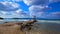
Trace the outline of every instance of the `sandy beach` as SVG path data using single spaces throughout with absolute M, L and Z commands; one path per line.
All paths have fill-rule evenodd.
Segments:
M 3 23 L 5 24 L 1 24 L 0 27 L 0 34 L 38 34 L 36 33 L 40 34 L 40 32 L 31 30 L 29 31 L 21 31 L 20 29 L 20 25 L 18 25 L 15 23 Z M 12 26 L 7 26 L 10 24 Z
M 23 34 L 25 33 L 19 30 L 19 25 L 15 25 L 9 26 L 5 26 L 5 24 L 1 25 L 0 26 L 0 34 Z
M 29 30 L 25 31 L 21 31 L 20 29 L 20 25 L 18 25 L 15 23 L 3 23 L 5 24 L 0 24 L 0 34 L 60 34 L 60 24 L 56 23 L 36 23 L 33 27 L 32 25 L 32 29 L 28 31 Z M 7 25 L 7 24 L 12 24 L 8 26 Z

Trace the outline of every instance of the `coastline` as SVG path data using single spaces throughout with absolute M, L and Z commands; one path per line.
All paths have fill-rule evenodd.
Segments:
M 16 25 L 16 24 L 12 22 L 8 22 L 8 24 L 12 24 L 12 26 L 2 26 L 5 25 L 7 24 L 1 24 L 0 27 L 0 34 L 27 34 L 25 33 L 30 34 L 60 34 L 60 21 L 59 23 L 57 22 L 58 23 L 53 22 L 49 21 L 51 22 L 46 22 L 48 21 L 44 22 L 39 21 L 39 23 L 35 23 L 37 24 L 33 26 L 32 29 L 33 30 L 27 31 L 22 32 L 20 29 L 20 25 Z M 17 23 L 17 22 L 16 21 L 16 23 Z M 13 24 L 14 24 L 14 25 L 13 26 Z

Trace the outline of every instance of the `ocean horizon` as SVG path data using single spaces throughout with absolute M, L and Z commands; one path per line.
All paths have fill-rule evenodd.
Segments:
M 16 19 L 10 18 L 3 18 L 5 19 L 0 19 L 0 24 L 6 22 L 18 22 L 25 21 L 34 20 L 34 18 L 20 18 Z M 35 19 L 38 21 L 37 24 L 38 22 L 42 23 L 46 22 L 51 23 L 60 23 L 60 20 L 58 19 L 54 20 L 56 19 L 37 19 L 39 18 Z

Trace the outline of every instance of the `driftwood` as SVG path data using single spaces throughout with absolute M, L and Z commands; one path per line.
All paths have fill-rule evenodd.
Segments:
M 33 21 L 31 21 L 23 22 L 20 29 L 22 30 L 20 31 L 26 30 L 24 29 L 28 30 L 31 30 L 32 27 L 35 22 L 37 22 L 36 18 L 35 17 Z M 24 25 L 24 23 L 25 23 L 25 24 Z
M 12 23 L 6 22 L 5 21 L 4 26 L 11 26 L 15 25 L 15 24 L 20 26 L 20 30 L 22 31 L 27 30 L 31 30 L 32 27 L 35 22 L 37 22 L 36 18 L 34 18 L 33 22 L 32 20 L 20 22 L 18 23 Z

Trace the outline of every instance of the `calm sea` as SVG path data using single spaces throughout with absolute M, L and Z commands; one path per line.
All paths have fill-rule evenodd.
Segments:
M 16 19 L 7 18 L 3 19 L 0 19 L 0 24 L 1 24 L 5 22 L 18 22 L 23 21 L 34 20 L 32 19 Z M 37 19 L 38 22 L 36 23 L 60 23 L 60 20 L 39 20 Z
M 31 20 L 29 19 L 14 19 L 10 18 L 6 18 L 4 19 L 0 19 L 0 24 L 3 24 L 5 22 L 15 22 L 26 21 Z

